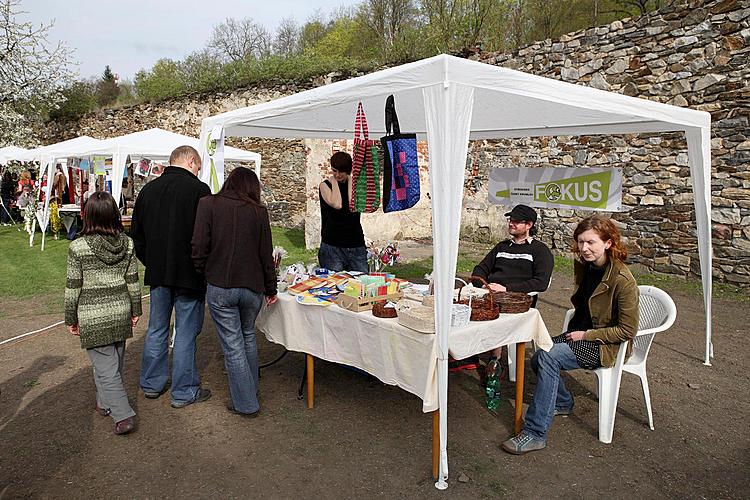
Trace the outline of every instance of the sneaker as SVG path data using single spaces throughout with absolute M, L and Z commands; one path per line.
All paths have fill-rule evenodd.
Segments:
M 165 388 L 158 392 L 147 391 L 143 390 L 144 397 L 148 399 L 156 399 L 158 398 L 167 391 L 167 387 L 165 387 Z
M 507 452 L 516 455 L 521 455 L 533 451 L 540 450 L 546 448 L 546 441 L 535 437 L 523 431 L 514 437 L 509 439 L 502 443 L 502 449 Z
M 241 412 L 237 410 L 231 405 L 227 405 L 227 410 L 231 413 L 245 417 L 250 418 L 254 418 L 258 416 L 260 412 L 260 409 L 259 409 L 252 413 L 247 413 Z
M 117 435 L 122 435 L 131 432 L 135 429 L 135 421 L 134 417 L 129 417 L 125 419 L 115 423 L 114 428 L 114 433 Z
M 554 411 L 554 416 L 568 416 L 572 414 L 574 409 L 570 408 L 558 408 L 556 407 Z
M 171 406 L 174 408 L 183 408 L 191 404 L 196 403 L 202 402 L 208 400 L 211 396 L 211 392 L 209 389 L 199 388 L 199 389 L 196 395 L 192 400 L 186 401 L 171 401 Z

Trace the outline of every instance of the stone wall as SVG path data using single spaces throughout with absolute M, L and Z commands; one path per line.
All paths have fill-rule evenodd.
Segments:
M 714 251 L 713 272 L 717 279 L 743 285 L 750 284 L 750 43 L 750 1 L 726 0 L 705 2 L 677 2 L 654 13 L 564 35 L 558 39 L 536 42 L 511 54 L 481 53 L 473 57 L 483 62 L 610 91 L 709 112 L 712 116 L 712 222 Z M 502 209 L 487 204 L 487 177 L 490 167 L 551 166 L 623 167 L 623 212 L 613 215 L 627 237 L 632 259 L 653 270 L 681 275 L 699 274 L 695 220 L 686 145 L 683 134 L 560 137 L 473 143 L 468 165 L 462 234 L 490 242 L 497 237 L 496 224 Z M 575 222 L 588 213 L 566 210 L 543 210 L 540 235 L 559 252 L 566 252 Z
M 676 2 L 654 13 L 533 43 L 510 54 L 479 53 L 472 59 L 606 90 L 710 112 L 712 116 L 712 222 L 714 249 L 714 274 L 717 279 L 750 286 L 750 64 L 750 0 L 717 0 L 706 2 Z M 487 181 L 490 168 L 524 166 L 622 166 L 624 174 L 623 212 L 614 214 L 628 240 L 633 260 L 653 270 L 681 275 L 698 274 L 697 244 L 686 144 L 681 134 L 640 135 L 606 137 L 588 136 L 473 142 L 467 163 L 462 236 L 491 243 L 505 236 L 504 208 L 487 204 Z M 316 189 L 332 150 L 351 147 L 346 143 L 327 141 L 303 141 L 229 138 L 228 144 L 262 153 L 264 194 L 275 224 L 306 228 L 310 246 L 317 242 L 319 218 Z M 39 133 L 47 144 L 84 134 L 103 139 L 156 126 L 197 137 L 202 117 L 277 98 L 325 83 L 331 78 L 304 85 L 246 89 L 224 94 L 190 96 L 153 105 L 146 104 L 87 115 L 75 124 L 49 124 Z M 430 237 L 429 194 L 425 145 L 421 145 L 423 196 L 417 208 L 398 214 L 362 216 L 366 232 L 371 238 Z M 567 253 L 569 237 L 576 222 L 587 213 L 564 210 L 542 210 L 540 236 L 559 253 Z

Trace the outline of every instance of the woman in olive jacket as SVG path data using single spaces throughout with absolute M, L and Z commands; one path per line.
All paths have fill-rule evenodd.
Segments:
M 207 283 L 206 299 L 224 354 L 229 383 L 231 402 L 227 407 L 230 412 L 246 416 L 255 416 L 259 413 L 258 390 L 258 364 L 255 328 L 255 320 L 263 304 L 271 305 L 277 301 L 276 277 L 272 256 L 272 242 L 268 210 L 260 202 L 260 184 L 255 172 L 245 168 L 236 168 L 228 177 L 218 195 L 204 197 L 199 201 L 192 242 L 192 258 L 196 270 L 205 276 Z
M 592 216 L 581 221 L 574 231 L 575 277 L 576 290 L 571 298 L 575 311 L 566 333 L 553 338 L 553 347 L 549 352 L 537 351 L 530 362 L 538 377 L 536 390 L 526 416 L 523 430 L 516 436 L 504 442 L 502 448 L 511 454 L 521 454 L 545 448 L 547 435 L 555 415 L 570 415 L 573 409 L 573 397 L 566 387 L 560 371 L 580 368 L 589 369 L 613 366 L 620 344 L 628 341 L 627 354 L 629 358 L 632 348 L 632 340 L 637 332 L 639 313 L 639 297 L 637 283 L 624 262 L 628 255 L 616 226 L 610 219 L 599 216 Z

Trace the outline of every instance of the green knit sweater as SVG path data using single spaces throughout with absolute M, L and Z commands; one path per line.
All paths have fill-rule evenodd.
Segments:
M 117 236 L 90 235 L 75 240 L 69 246 L 65 295 L 65 325 L 79 325 L 81 346 L 84 349 L 107 345 L 132 337 L 131 317 L 142 315 L 137 259 L 134 254 L 133 240 L 122 233 Z

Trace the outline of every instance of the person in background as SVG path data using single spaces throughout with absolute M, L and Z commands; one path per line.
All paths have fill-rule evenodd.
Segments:
M 28 170 L 21 173 L 17 186 L 16 191 L 16 196 L 20 196 L 23 192 L 24 186 L 29 185 L 33 190 L 34 183 L 31 178 L 31 174 Z
M 227 407 L 230 412 L 250 417 L 258 416 L 260 409 L 257 396 L 259 384 L 258 361 L 255 328 L 255 320 L 263 305 L 273 305 L 277 300 L 276 276 L 272 255 L 272 238 L 268 211 L 260 201 L 261 186 L 255 172 L 245 168 L 235 168 L 228 177 L 218 195 L 203 197 L 199 202 L 192 242 L 192 257 L 196 270 L 205 276 L 207 283 L 206 300 L 222 347 L 229 384 L 231 402 Z
M 33 202 L 33 195 L 31 189 L 31 184 L 24 184 L 22 192 L 18 198 L 16 204 L 19 209 L 23 209 L 27 207 L 31 203 Z
M 133 329 L 142 313 L 138 265 L 132 240 L 124 234 L 119 212 L 113 198 L 106 191 L 94 194 L 89 201 L 83 231 L 83 237 L 71 242 L 68 253 L 66 286 L 65 291 L 65 321 L 70 333 L 80 337 L 81 348 L 85 349 L 92 363 L 96 392 L 95 410 L 102 416 L 110 416 L 114 422 L 114 434 L 127 434 L 136 428 L 135 413 L 129 403 L 123 383 L 123 365 L 126 339 L 131 338 Z
M 140 386 L 147 399 L 156 399 L 166 390 L 169 377 L 168 354 L 171 314 L 175 309 L 175 332 L 172 355 L 171 407 L 178 408 L 207 400 L 211 395 L 211 391 L 201 386 L 196 360 L 196 340 L 204 322 L 205 279 L 195 271 L 191 257 L 191 242 L 198 203 L 201 198 L 210 194 L 210 188 L 197 177 L 201 167 L 200 154 L 192 146 L 180 146 L 171 153 L 169 163 L 163 174 L 145 185 L 137 198 L 132 217 L 131 233 L 135 244 L 136 254 L 145 267 L 144 283 L 150 286 L 150 316 L 142 357 Z
M 10 225 L 11 218 L 10 217 L 11 203 L 14 198 L 14 182 L 13 184 L 11 173 L 6 170 L 2 177 L 2 181 L 0 185 L 0 197 L 2 201 L 3 207 L 0 207 L 0 223 L 5 226 Z
M 549 287 L 554 265 L 554 258 L 549 248 L 541 241 L 534 238 L 537 232 L 538 213 L 528 205 L 519 204 L 506 214 L 508 227 L 509 238 L 498 243 L 473 270 L 472 274 L 480 277 L 489 283 L 489 289 L 493 292 L 511 291 L 524 293 L 545 291 Z M 487 365 L 487 371 L 494 370 L 493 362 L 504 363 L 503 351 L 508 348 L 498 348 L 493 350 Z M 476 279 L 475 286 L 483 286 L 480 281 Z M 478 359 L 474 357 L 473 362 L 476 368 Z M 471 364 L 473 358 L 468 358 L 467 362 Z
M 597 215 L 582 220 L 574 230 L 573 239 L 575 290 L 571 298 L 575 311 L 566 332 L 553 338 L 554 345 L 549 352 L 542 350 L 536 352 L 531 361 L 532 368 L 537 375 L 537 385 L 525 418 L 523 430 L 516 436 L 504 442 L 501 448 L 512 454 L 521 454 L 545 448 L 547 444 L 547 435 L 555 416 L 572 414 L 574 401 L 561 376 L 561 370 L 585 369 L 592 370 L 602 366 L 613 367 L 621 342 L 628 342 L 626 357 L 631 355 L 632 341 L 637 332 L 639 316 L 639 294 L 637 284 L 624 261 L 628 255 L 616 225 L 610 220 Z
M 57 197 L 61 201 L 62 201 L 66 186 L 66 178 L 62 170 L 62 166 L 57 163 L 55 172 L 53 177 L 52 192 L 52 197 Z
M 321 212 L 321 242 L 318 254 L 319 265 L 333 271 L 358 271 L 364 273 L 368 272 L 367 255 L 363 231 L 360 221 L 360 213 L 349 211 L 349 196 L 351 189 L 352 157 L 344 152 L 335 152 L 330 159 L 331 171 L 331 176 L 319 184 L 319 193 Z

